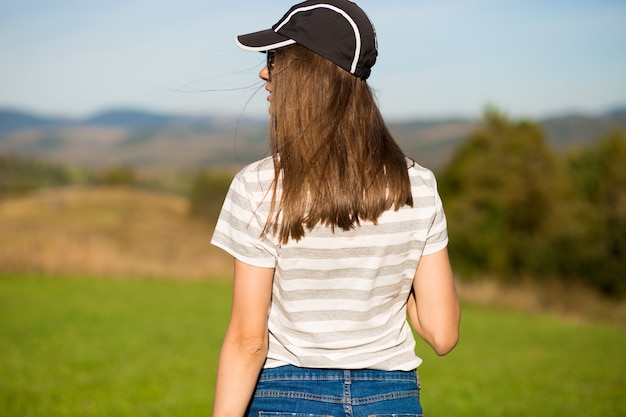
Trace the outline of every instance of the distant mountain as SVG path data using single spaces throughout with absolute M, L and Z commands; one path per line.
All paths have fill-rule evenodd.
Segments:
M 5 110 L 0 109 L 0 135 L 4 133 L 18 130 L 40 128 L 56 126 L 62 123 L 61 121 L 54 119 L 42 117 L 20 111 L 7 109 Z
M 130 129 L 144 127 L 160 127 L 167 126 L 178 118 L 172 115 L 164 115 L 132 110 L 111 110 L 95 115 L 81 122 L 86 125 L 92 125 L 113 127 L 128 128 Z
M 23 111 L 0 108 L 0 135 L 21 130 L 29 130 L 53 127 L 67 127 L 84 126 L 132 129 L 146 129 L 151 130 L 176 126 L 182 126 L 212 130 L 228 128 L 237 123 L 248 127 L 252 126 L 259 127 L 263 124 L 260 120 L 252 119 L 240 119 L 233 117 L 229 117 L 209 115 L 184 115 L 166 114 L 130 109 L 116 109 L 105 111 L 83 119 L 77 119 L 46 117 Z
M 212 115 L 195 116 L 153 113 L 139 110 L 111 110 L 80 120 L 49 118 L 18 111 L 0 109 L 0 154 L 30 157 L 65 164 L 94 168 L 116 165 L 151 168 L 194 169 L 202 167 L 238 167 L 268 154 L 267 120 L 220 117 Z M 434 169 L 444 167 L 456 147 L 480 124 L 480 120 L 452 119 L 434 120 L 419 119 L 389 123 L 389 128 L 405 152 L 422 164 Z M 560 149 L 589 143 L 599 136 L 613 130 L 626 130 L 626 105 L 598 116 L 571 114 L 537 120 L 543 127 L 549 144 Z
M 606 113 L 607 116 L 618 117 L 622 117 L 626 116 L 626 104 L 625 104 L 621 106 L 618 106 L 610 110 Z
M 241 165 L 265 155 L 267 150 L 266 123 L 260 120 L 208 115 L 201 116 L 160 114 L 134 110 L 111 110 L 88 118 L 75 120 L 47 118 L 27 113 L 0 109 L 0 154 L 13 155 L 96 169 L 114 165 L 153 168 L 195 169 L 199 167 Z
M 617 130 L 626 131 L 626 106 L 625 108 L 612 110 L 602 115 L 594 116 L 575 114 L 547 118 L 540 121 L 550 144 L 558 148 L 570 147 L 577 145 L 584 145 L 594 140 L 599 136 Z

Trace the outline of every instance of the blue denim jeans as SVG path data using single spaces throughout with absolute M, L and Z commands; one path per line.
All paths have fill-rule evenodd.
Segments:
M 419 396 L 420 386 L 417 372 L 368 370 L 337 370 L 302 368 L 291 366 L 283 366 L 278 368 L 264 369 L 261 374 L 252 400 L 248 408 L 247 417 L 363 417 L 386 416 L 403 417 L 422 416 L 422 409 Z

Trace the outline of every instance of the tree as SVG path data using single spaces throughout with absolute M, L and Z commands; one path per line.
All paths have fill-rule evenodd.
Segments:
M 593 233 L 588 233 L 584 251 L 591 252 L 592 261 L 582 265 L 578 259 L 571 260 L 582 270 L 587 281 L 606 293 L 622 296 L 626 295 L 626 138 L 623 132 L 615 132 L 599 139 L 594 146 L 571 154 L 568 159 L 568 172 L 578 196 L 586 203 L 586 224 L 592 228 Z M 581 250 L 580 258 L 588 261 L 590 256 Z
M 190 212 L 192 216 L 203 218 L 212 222 L 216 221 L 218 215 L 227 192 L 232 178 L 225 174 L 208 171 L 204 171 L 197 174 L 193 180 L 191 192 L 189 197 L 190 203 Z
M 458 150 L 447 168 L 440 177 L 440 189 L 445 202 L 451 236 L 450 251 L 454 261 L 465 271 L 487 271 L 502 277 L 515 277 L 531 271 L 548 269 L 543 250 L 545 246 L 542 235 L 552 208 L 551 191 L 556 172 L 556 161 L 546 143 L 543 132 L 538 125 L 528 121 L 513 122 L 497 110 L 490 108 L 485 111 L 483 123 Z
M 565 158 L 558 159 L 547 145 L 541 127 L 529 121 L 512 121 L 495 109 L 486 109 L 482 125 L 458 148 L 449 165 L 439 177 L 441 193 L 446 209 L 450 233 L 450 253 L 454 266 L 466 275 L 486 273 L 508 281 L 522 276 L 540 279 L 555 277 L 568 281 L 576 280 L 617 297 L 626 297 L 626 136 L 622 133 L 616 132 L 599 139 L 593 146 L 573 151 Z

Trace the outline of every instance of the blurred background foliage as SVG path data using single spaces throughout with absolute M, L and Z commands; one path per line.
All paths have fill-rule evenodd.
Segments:
M 76 171 L 54 164 L 0 154 L 0 199 L 46 187 L 67 185 L 73 183 L 82 182 L 86 179 L 82 172 Z
M 590 146 L 571 149 L 563 155 L 550 149 L 539 125 L 528 120 L 514 121 L 495 109 L 486 109 L 482 124 L 456 151 L 449 164 L 439 175 L 439 186 L 449 223 L 451 257 L 456 268 L 468 279 L 486 273 L 501 280 L 510 281 L 532 278 L 540 282 L 554 279 L 581 282 L 612 296 L 623 298 L 626 293 L 626 138 L 622 132 L 614 132 L 599 138 Z

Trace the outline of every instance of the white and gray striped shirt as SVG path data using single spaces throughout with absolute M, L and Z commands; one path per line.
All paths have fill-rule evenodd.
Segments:
M 414 206 L 384 212 L 377 225 L 365 221 L 348 232 L 318 225 L 297 242 L 291 240 L 282 246 L 274 236 L 260 236 L 267 219 L 271 200 L 270 186 L 274 174 L 272 158 L 267 158 L 247 166 L 235 176 L 227 195 L 212 240 L 213 244 L 225 250 L 242 262 L 261 267 L 275 268 L 272 299 L 268 320 L 270 345 L 265 367 L 275 367 L 287 364 L 316 368 L 414 370 L 422 361 L 414 352 L 415 342 L 406 318 L 406 303 L 420 256 L 436 252 L 446 247 L 448 241 L 445 217 L 433 172 L 410 161 L 408 170 L 412 186 Z

